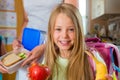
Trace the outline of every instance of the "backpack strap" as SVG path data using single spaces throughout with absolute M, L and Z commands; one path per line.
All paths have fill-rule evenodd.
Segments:
M 107 67 L 103 59 L 102 59 L 97 51 L 93 50 L 92 52 L 86 51 L 84 52 L 88 55 L 90 56 L 88 57 L 91 57 L 95 63 L 96 69 L 96 79 L 94 80 L 100 80 L 98 79 L 103 80 L 107 80 L 105 76 L 107 73 L 108 75 Z

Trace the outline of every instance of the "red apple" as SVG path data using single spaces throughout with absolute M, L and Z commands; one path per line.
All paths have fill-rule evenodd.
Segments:
M 31 80 L 46 80 L 49 75 L 50 75 L 50 71 L 47 66 L 36 64 L 38 63 L 36 63 L 32 64 L 29 68 L 29 76 Z

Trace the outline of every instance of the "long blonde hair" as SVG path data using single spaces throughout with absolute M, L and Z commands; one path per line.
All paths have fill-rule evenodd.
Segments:
M 72 54 L 71 55 L 69 59 L 69 62 L 67 67 L 67 71 L 66 76 L 67 74 L 67 80 L 92 80 L 91 71 L 91 70 L 87 56 L 84 52 L 85 50 L 85 46 L 83 30 L 82 21 L 81 16 L 78 9 L 72 5 L 71 4 L 63 3 L 59 5 L 53 10 L 53 11 L 50 17 L 48 28 L 48 36 L 47 40 L 48 39 L 46 44 L 46 48 L 45 61 L 48 66 L 51 70 L 53 73 L 53 69 L 56 64 L 57 66 L 56 60 L 58 57 L 58 51 L 60 51 L 56 47 L 53 40 L 53 32 L 56 19 L 56 16 L 57 18 L 58 14 L 63 13 L 67 15 L 73 22 L 75 27 L 75 38 L 74 45 L 71 51 Z M 52 80 L 52 76 L 50 76 L 49 80 Z

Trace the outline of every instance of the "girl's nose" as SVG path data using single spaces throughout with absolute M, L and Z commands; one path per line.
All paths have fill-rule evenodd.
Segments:
M 64 30 L 62 33 L 62 37 L 65 38 L 69 37 L 68 36 L 67 30 Z

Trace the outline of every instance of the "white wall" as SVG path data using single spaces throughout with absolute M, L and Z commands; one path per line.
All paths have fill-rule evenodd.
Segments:
M 86 0 L 79 0 L 79 9 L 82 17 L 83 23 L 84 34 L 88 33 L 87 32 L 87 25 L 86 12 Z

